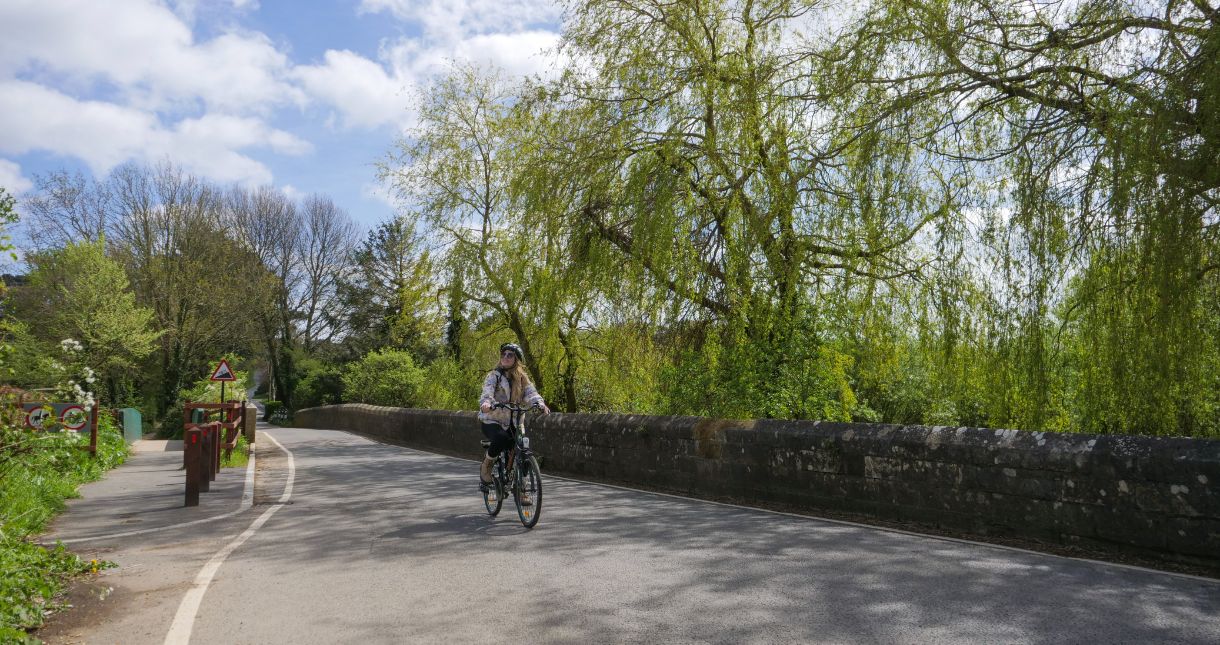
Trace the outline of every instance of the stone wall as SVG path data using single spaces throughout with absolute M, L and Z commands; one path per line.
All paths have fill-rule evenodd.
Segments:
M 621 415 L 555 414 L 539 419 L 531 428 L 532 443 L 545 471 L 674 491 L 693 496 L 778 505 L 809 511 L 837 511 L 984 535 L 1002 535 L 1131 551 L 1220 569 L 1220 440 L 1046 433 L 989 429 L 791 421 L 724 421 L 704 418 Z M 351 404 L 297 411 L 297 426 L 348 430 L 396 444 L 452 455 L 478 457 L 481 435 L 475 413 L 389 408 Z

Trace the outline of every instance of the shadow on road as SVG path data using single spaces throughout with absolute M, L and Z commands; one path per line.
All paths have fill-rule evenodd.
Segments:
M 278 528 L 299 538 L 260 553 L 260 557 L 308 560 L 320 568 L 340 571 L 376 560 L 407 560 L 414 565 L 442 567 L 456 559 L 483 557 L 524 592 L 512 598 L 511 611 L 522 612 L 552 640 L 631 640 L 666 639 L 728 641 L 1055 642 L 1093 640 L 1113 642 L 1220 642 L 1220 584 L 1117 567 L 969 545 L 615 489 L 546 478 L 542 519 L 533 532 L 520 527 L 510 499 L 498 519 L 484 514 L 473 463 L 370 442 L 344 433 L 279 429 L 273 433 L 292 450 L 298 465 L 294 506 L 274 518 Z M 414 607 L 410 622 L 426 632 L 454 623 L 452 610 Z M 390 622 L 363 620 L 351 626 L 353 637 L 381 640 L 398 633 Z M 345 535 L 343 548 L 335 548 L 331 535 Z M 472 456 L 477 454 L 477 438 L 472 429 Z M 472 611 L 478 611 L 480 598 L 470 598 Z

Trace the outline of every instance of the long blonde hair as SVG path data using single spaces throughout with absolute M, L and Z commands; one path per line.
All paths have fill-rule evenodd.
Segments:
M 520 359 L 514 360 L 514 366 L 504 371 L 510 382 L 510 404 L 519 405 L 523 402 L 524 393 L 526 389 L 532 382 L 525 370 Z

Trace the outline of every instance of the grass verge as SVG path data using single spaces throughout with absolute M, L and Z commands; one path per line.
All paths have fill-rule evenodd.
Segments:
M 0 426 L 0 571 L 5 572 L 0 578 L 0 642 L 37 642 L 26 632 L 43 624 L 44 617 L 60 607 L 58 599 L 72 578 L 84 574 L 93 574 L 112 565 L 106 562 L 82 560 L 59 545 L 48 549 L 31 541 L 64 506 L 65 499 L 76 497 L 79 485 L 99 478 L 126 458 L 127 450 L 121 432 L 106 415 L 101 414 L 96 458 L 80 448 L 84 437 L 71 433 L 34 433 L 10 423 Z
M 248 464 L 249 458 L 249 446 L 244 435 L 239 435 L 236 446 L 227 458 L 222 450 L 221 459 L 221 467 L 244 467 Z

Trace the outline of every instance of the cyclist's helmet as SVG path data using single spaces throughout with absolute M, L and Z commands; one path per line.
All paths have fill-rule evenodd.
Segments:
M 520 346 L 514 343 L 505 343 L 500 346 L 500 354 L 502 355 L 506 350 L 514 353 L 518 361 L 523 361 L 523 351 Z

